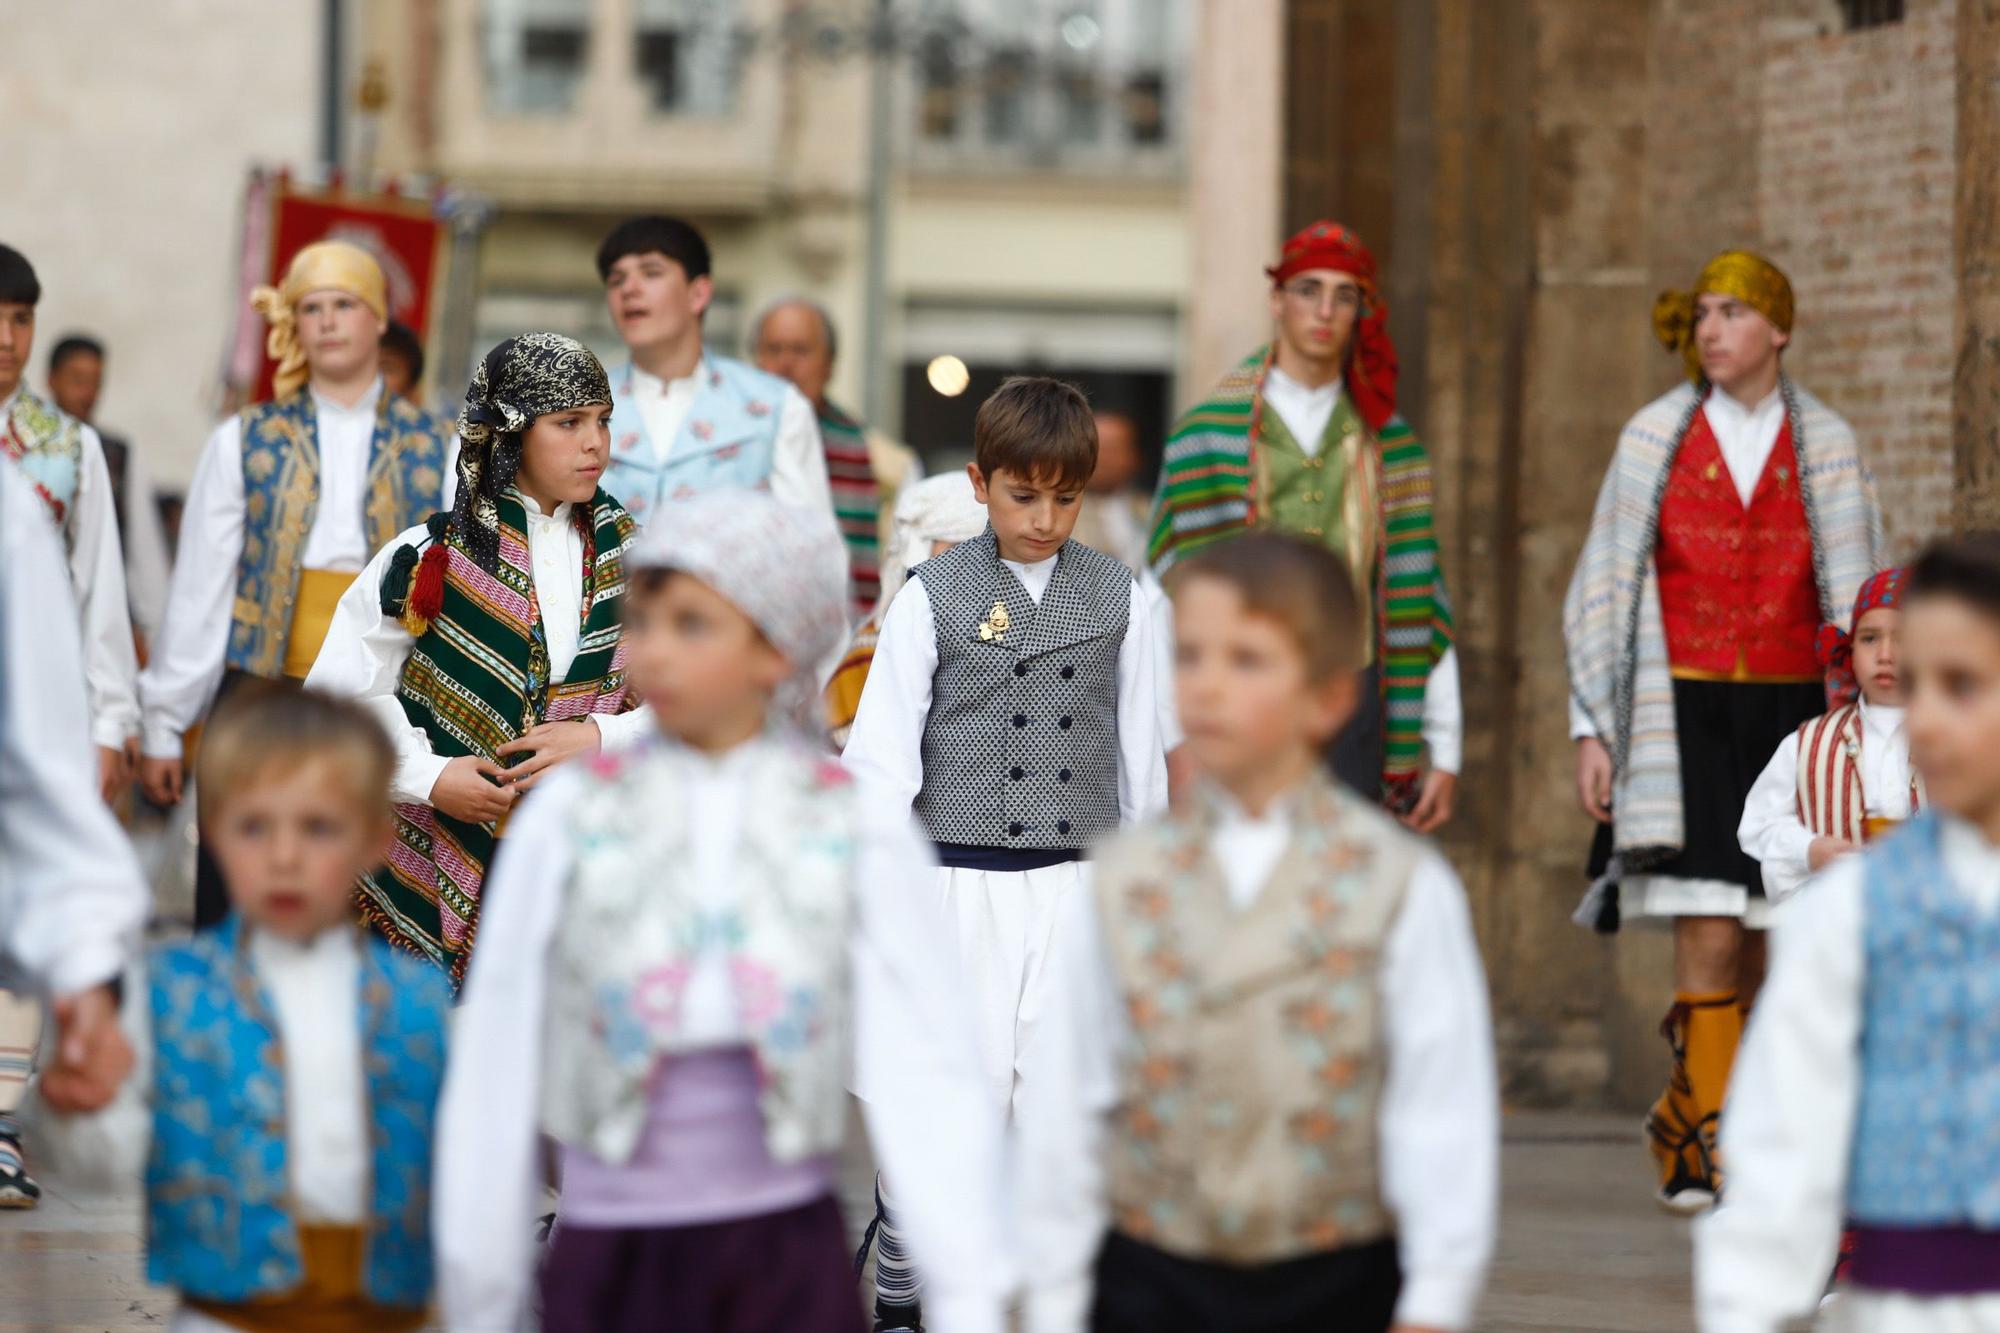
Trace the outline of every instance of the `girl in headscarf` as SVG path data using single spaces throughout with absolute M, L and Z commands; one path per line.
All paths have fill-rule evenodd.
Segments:
M 386 864 L 362 880 L 357 893 L 362 917 L 391 941 L 431 958 L 460 983 L 475 939 L 483 878 L 510 808 L 556 763 L 644 729 L 644 718 L 618 717 L 628 706 L 620 619 L 624 556 L 636 529 L 623 508 L 597 484 L 609 457 L 610 390 L 603 367 L 584 345 L 556 333 L 532 333 L 499 343 L 478 366 L 458 422 L 458 481 L 453 508 L 402 534 L 378 554 L 344 597 L 307 684 L 366 701 L 389 730 L 399 752 L 395 789 L 397 833 Z
M 929 885 L 929 855 L 907 811 L 868 808 L 819 735 L 814 670 L 842 636 L 847 565 L 832 517 L 749 491 L 723 491 L 660 507 L 631 555 L 625 646 L 658 733 L 648 744 L 562 771 L 515 821 L 465 995 L 442 1100 L 435 1220 L 447 1327 L 515 1328 L 529 1302 L 539 1131 L 562 1150 L 563 1210 L 541 1270 L 540 1326 L 549 1333 L 764 1330 L 861 1333 L 864 1321 L 834 1191 L 850 1089 L 861 1098 L 876 1152 L 900 1181 L 903 1222 L 927 1271 L 937 1327 L 998 1331 L 1008 1279 L 996 1218 L 1000 1126 L 983 1093 L 949 939 Z
M 975 498 L 969 477 L 961 469 L 921 481 L 905 489 L 896 501 L 891 537 L 881 563 L 879 596 L 875 606 L 857 630 L 826 688 L 826 706 L 835 748 L 844 746 L 856 715 L 880 633 L 882 619 L 892 598 L 907 578 L 910 569 L 955 544 L 981 535 L 987 523 L 986 507 Z

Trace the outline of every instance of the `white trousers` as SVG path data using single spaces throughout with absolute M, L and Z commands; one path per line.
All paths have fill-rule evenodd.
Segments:
M 1835 1333 L 2000 1333 L 2000 1295 L 1923 1298 L 1907 1294 L 1847 1289 L 1837 1297 L 1817 1326 Z

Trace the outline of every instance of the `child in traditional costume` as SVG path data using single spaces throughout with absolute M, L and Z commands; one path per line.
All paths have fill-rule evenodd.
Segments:
M 553 764 L 644 730 L 644 718 L 618 717 L 628 704 L 620 642 L 623 558 L 635 529 L 622 507 L 598 485 L 609 451 L 610 388 L 601 364 L 583 345 L 556 333 L 536 333 L 508 339 L 489 352 L 474 375 L 459 421 L 458 487 L 453 509 L 404 532 L 377 554 L 341 600 L 308 684 L 363 700 L 383 723 L 399 751 L 394 793 L 397 831 L 387 862 L 359 881 L 361 914 L 389 940 L 432 959 L 460 983 L 476 936 L 482 881 L 512 802 Z
M 863 1100 L 875 1153 L 908 1186 L 903 1203 L 946 1330 L 999 1330 L 1008 1278 L 995 1220 L 1000 1124 L 980 1085 L 943 919 L 929 890 L 928 854 L 906 812 L 873 802 L 822 749 L 813 668 L 840 642 L 846 573 L 832 517 L 747 491 L 713 493 L 660 506 L 632 555 L 626 636 L 633 683 L 648 699 L 658 738 L 561 773 L 516 816 L 500 860 L 486 926 L 465 993 L 441 1115 L 456 1128 L 441 1157 L 436 1231 L 450 1328 L 513 1328 L 529 1298 L 538 1130 L 562 1150 L 563 1207 L 541 1275 L 543 1330 L 852 1333 L 863 1319 L 834 1193 L 848 1105 L 844 1080 Z
M 1834 681 L 1838 707 L 1804 724 L 1781 744 L 1752 789 L 1738 830 L 1743 852 L 1760 863 L 1767 899 L 1774 905 L 1792 896 L 1811 874 L 1896 827 L 1922 808 L 1922 785 L 1911 766 L 1896 652 L 1905 572 L 1893 568 L 1879 572 L 1861 587 L 1848 627 L 1828 626 L 1821 632 L 1821 657 Z
M 1095 1277 L 1091 1327 L 1104 1333 L 1273 1333 L 1300 1328 L 1457 1330 L 1470 1327 L 1493 1245 L 1497 1210 L 1498 1103 L 1485 983 L 1463 891 L 1443 856 L 1325 771 L 1319 757 L 1355 708 L 1363 617 L 1342 560 L 1323 545 L 1279 534 L 1253 534 L 1189 557 L 1175 581 L 1178 708 L 1202 779 L 1176 813 L 1124 832 L 1098 849 L 1094 900 L 1080 898 L 1054 934 L 1054 1003 L 1074 1063 L 1062 1081 L 1056 1122 L 1024 1126 L 1059 1179 L 1076 1182 L 1054 1280 Z
M 1931 547 L 1909 568 L 1900 650 L 1910 750 L 1932 807 L 1858 855 L 1837 858 L 1774 924 L 1773 966 L 1750 1022 L 1720 1129 L 1728 1182 L 1718 1211 L 1696 1226 L 1696 1293 L 1702 1328 L 1709 1333 L 1772 1333 L 1818 1303 L 1844 1222 L 1855 1231 L 1845 1293 L 1829 1312 L 1829 1327 L 1873 1333 L 1965 1333 L 2000 1328 L 2000 886 L 2000 537 L 1987 534 Z
M 881 565 L 879 599 L 858 628 L 827 686 L 826 695 L 832 738 L 837 747 L 846 745 L 880 636 L 883 619 L 894 596 L 904 584 L 912 568 L 953 545 L 978 536 L 986 528 L 986 507 L 975 498 L 969 478 L 959 471 L 911 484 L 897 498 L 892 533 Z
M 1099 837 L 1165 808 L 1166 776 L 1156 697 L 1152 618 L 1133 575 L 1116 559 L 1068 540 L 1095 457 L 1095 422 L 1081 393 L 1052 379 L 1018 378 L 1007 381 L 978 411 L 969 477 L 990 521 L 984 533 L 918 565 L 888 611 L 845 757 L 872 805 L 915 812 L 937 848 L 939 889 L 957 928 L 960 967 L 975 997 L 980 1052 L 994 1108 L 1018 1116 L 1033 1097 L 1056 1092 L 1058 1051 L 1042 1038 L 1051 1002 L 1044 985 L 1046 958 L 1065 900 L 1088 891 L 1084 852 Z M 895 1201 L 883 1206 L 877 1268 L 879 1329 L 919 1326 L 915 1277 L 899 1264 Z M 1038 1275 L 1029 1292 L 1029 1325 L 1052 1328 L 1075 1322 L 1047 1304 L 1065 1295 Z M 1031 1243 L 1044 1229 L 1032 1219 L 1024 1226 Z M 886 1181 L 898 1194 L 909 1186 L 890 1172 Z
M 171 1326 L 180 1333 L 238 1330 L 414 1331 L 424 1326 L 433 1279 L 428 1221 L 434 1115 L 444 1066 L 450 991 L 438 972 L 356 929 L 349 904 L 353 878 L 377 860 L 390 833 L 389 796 L 394 750 L 366 710 L 328 696 L 261 686 L 226 701 L 208 725 L 199 771 L 201 815 L 235 910 L 220 926 L 154 952 L 143 975 L 125 989 L 123 1019 L 140 1065 L 113 1105 L 93 1115 L 48 1117 L 51 1147 L 79 1173 L 145 1174 L 148 1281 L 179 1290 L 183 1303 Z
M 258 287 L 251 301 L 270 324 L 266 348 L 276 363 L 272 400 L 251 405 L 218 425 L 204 447 L 190 485 L 161 629 L 138 685 L 144 717 L 140 779 L 153 802 L 170 807 L 181 800 L 187 737 L 207 711 L 239 685 L 254 679 L 302 681 L 311 669 L 340 599 L 370 557 L 395 535 L 453 501 L 450 424 L 386 389 L 380 373 L 380 343 L 390 311 L 384 274 L 369 252 L 351 243 L 327 240 L 300 249 L 279 287 Z M 197 857 L 196 925 L 214 925 L 229 908 L 214 862 L 202 851 Z

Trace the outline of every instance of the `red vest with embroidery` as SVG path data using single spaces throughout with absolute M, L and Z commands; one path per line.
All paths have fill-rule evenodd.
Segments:
M 1812 549 L 1789 420 L 1782 428 L 1747 508 L 1744 504 L 1704 412 L 1696 412 L 1670 474 L 1660 514 L 1656 566 L 1669 663 L 1677 674 L 1740 680 L 1812 680 L 1822 675 L 1813 646 L 1821 616 Z

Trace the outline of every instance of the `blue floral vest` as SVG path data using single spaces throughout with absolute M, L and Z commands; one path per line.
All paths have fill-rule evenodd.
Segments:
M 1860 1046 L 1862 1079 L 1848 1184 L 1848 1213 L 1863 1225 L 1914 1227 L 1961 1225 L 2000 1230 L 2000 1012 L 2000 914 L 1985 917 L 1953 890 L 1941 855 L 1940 818 L 1926 812 L 1866 853 L 1864 896 L 1865 977 Z
M 658 461 L 634 396 L 631 363 L 621 363 L 610 370 L 613 395 L 613 444 L 610 463 L 601 485 L 643 526 L 659 503 L 717 489 L 768 489 L 781 410 L 789 383 L 739 361 L 705 352 L 696 374 L 702 378 L 692 405 L 664 466 Z
M 230 1304 L 286 1293 L 304 1278 L 299 1239 L 289 1204 L 282 1057 L 271 1009 L 247 957 L 240 924 L 234 920 L 153 953 L 149 989 L 155 1050 L 152 1143 L 145 1175 L 149 1224 L 148 1279 L 202 1300 Z M 359 1016 L 373 1146 L 370 1217 L 362 1280 L 370 1299 L 390 1307 L 426 1305 L 433 1281 L 429 1213 L 433 1123 L 443 1075 L 450 994 L 444 977 L 429 964 L 371 937 L 362 950 Z
M 317 413 L 310 390 L 303 388 L 281 400 L 253 405 L 241 412 L 242 472 L 246 502 L 244 536 L 226 658 L 229 667 L 264 677 L 277 677 L 284 658 L 302 566 L 302 552 L 314 522 L 319 496 Z M 380 400 L 371 447 L 364 502 L 366 531 L 373 553 L 441 508 L 450 429 L 440 418 L 385 390 Z
M 69 540 L 68 513 L 74 504 L 80 481 L 83 427 L 77 421 L 42 401 L 22 385 L 5 420 L 0 420 L 0 449 L 24 471 L 64 532 L 66 546 Z

